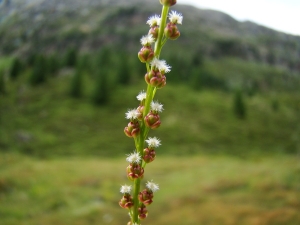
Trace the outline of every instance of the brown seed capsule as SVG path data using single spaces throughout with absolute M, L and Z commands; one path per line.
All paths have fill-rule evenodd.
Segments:
M 143 46 L 138 53 L 138 57 L 142 63 L 147 63 L 151 62 L 154 57 L 154 52 L 152 48 L 150 47 L 152 46 Z
M 175 0 L 160 0 L 160 3 L 165 6 L 172 6 L 176 4 L 178 2 Z
M 159 127 L 161 123 L 160 118 L 158 114 L 151 111 L 145 116 L 144 120 L 146 125 L 147 126 L 151 128 L 151 129 L 155 129 Z

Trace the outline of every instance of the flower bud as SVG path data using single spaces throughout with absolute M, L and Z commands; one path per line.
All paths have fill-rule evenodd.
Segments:
M 133 180 L 137 178 L 143 178 L 144 170 L 139 164 L 134 163 L 130 163 L 128 167 L 127 168 L 127 178 L 128 176 L 129 180 Z
M 165 6 L 171 6 L 175 5 L 177 1 L 175 0 L 160 0 L 160 3 Z
M 180 35 L 180 33 L 177 27 L 177 25 L 170 22 L 171 23 L 168 23 L 164 30 L 164 33 L 166 37 L 172 40 L 176 40 Z
M 141 202 L 146 205 L 150 205 L 153 201 L 152 198 L 153 200 L 153 192 L 146 189 L 143 190 L 143 191 L 139 193 L 138 197 L 140 202 Z
M 148 33 L 148 34 L 152 34 L 152 36 L 156 42 L 158 36 L 159 30 L 159 26 L 154 26 L 152 27 L 151 27 Z
M 153 70 L 151 71 L 147 73 L 146 72 L 145 79 L 146 83 L 150 84 L 154 87 L 157 87 L 158 89 L 164 87 L 166 84 L 166 76 L 162 74 L 162 73 L 158 71 L 153 71 Z
M 147 210 L 145 205 L 143 204 L 142 203 L 141 207 L 138 208 L 139 216 L 138 214 L 139 219 L 145 219 L 146 218 L 148 214 L 148 210 Z
M 126 193 L 119 202 L 119 204 L 122 208 L 126 208 L 128 209 L 132 207 L 133 205 L 133 199 L 131 195 Z
M 140 132 L 140 126 L 138 122 L 136 121 L 132 121 L 128 123 L 127 127 L 124 128 L 124 133 L 127 135 L 125 136 L 132 137 L 136 137 Z
M 143 150 L 143 159 L 146 163 L 150 163 L 150 162 L 154 161 L 155 157 L 156 157 L 156 153 L 154 149 L 146 148 Z
M 138 53 L 138 57 L 142 63 L 147 63 L 151 62 L 154 57 L 154 52 L 152 48 L 150 47 L 152 46 L 143 46 L 139 52 Z
M 153 113 L 155 112 L 151 111 L 145 116 L 144 120 L 145 124 L 152 129 L 155 129 L 159 127 L 161 123 L 160 118 L 158 114 L 159 113 Z
M 138 120 L 142 120 L 143 118 L 144 107 L 145 108 L 143 105 L 140 105 L 137 109 L 137 110 L 139 113 Z

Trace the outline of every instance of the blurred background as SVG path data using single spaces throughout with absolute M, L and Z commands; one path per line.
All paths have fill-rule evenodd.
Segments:
M 144 81 L 145 67 L 136 57 L 140 47 L 139 39 L 149 31 L 146 21 L 150 16 L 161 12 L 159 1 L 117 0 L 1 0 L 0 5 L 0 225 L 31 224 L 56 225 L 126 224 L 129 220 L 127 212 L 117 204 L 121 197 L 120 186 L 127 183 L 125 158 L 134 148 L 133 140 L 124 135 L 123 130 L 126 125 L 125 111 L 138 106 L 136 95 L 147 87 Z M 241 22 L 220 11 L 196 8 L 190 5 L 178 4 L 171 8 L 183 14 L 183 25 L 178 26 L 182 34 L 178 40 L 166 42 L 161 56 L 172 66 L 172 70 L 167 76 L 167 86 L 157 92 L 156 98 L 164 105 L 164 111 L 161 115 L 162 127 L 149 134 L 162 139 L 162 145 L 157 151 L 157 159 L 146 167 L 145 182 L 152 179 L 161 186 L 148 210 L 150 216 L 141 224 L 204 225 L 294 225 L 300 223 L 300 36 L 282 32 L 248 21 Z M 266 18 L 269 12 L 265 9 Z

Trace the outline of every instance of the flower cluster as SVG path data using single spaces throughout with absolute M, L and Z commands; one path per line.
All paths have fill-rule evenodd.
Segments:
M 161 127 L 161 122 L 160 115 L 164 109 L 162 104 L 154 99 L 155 94 L 157 90 L 163 88 L 166 84 L 166 74 L 171 71 L 171 66 L 164 60 L 160 59 L 160 53 L 167 40 L 174 40 L 181 36 L 176 24 L 182 24 L 182 15 L 174 11 L 169 12 L 169 8 L 176 4 L 176 0 L 159 0 L 163 7 L 162 14 L 151 16 L 146 22 L 150 27 L 148 34 L 143 36 L 140 40 L 142 46 L 138 53 L 139 60 L 146 65 L 146 69 L 145 80 L 147 84 L 147 91 L 141 91 L 136 97 L 139 102 L 138 107 L 128 110 L 125 114 L 125 118 L 130 121 L 124 129 L 125 135 L 133 139 L 135 144 L 135 150 L 127 156 L 126 160 L 129 164 L 126 169 L 127 177 L 134 185 L 123 185 L 119 191 L 124 195 L 118 203 L 121 207 L 129 210 L 130 220 L 126 225 L 140 225 L 141 220 L 145 219 L 148 215 L 147 205 L 152 204 L 155 192 L 159 190 L 159 186 L 151 181 L 146 182 L 144 189 L 141 189 L 141 181 L 144 177 L 145 170 L 145 166 L 155 160 L 156 156 L 156 150 L 161 144 L 161 140 L 156 137 L 148 137 L 149 131 Z
M 143 150 L 143 159 L 146 163 L 150 163 L 150 162 L 154 161 L 154 160 L 156 156 L 155 148 L 159 147 L 161 144 L 160 145 L 160 140 L 155 137 L 153 138 L 148 138 L 148 140 L 146 140 L 146 141 L 148 145 L 148 147 Z

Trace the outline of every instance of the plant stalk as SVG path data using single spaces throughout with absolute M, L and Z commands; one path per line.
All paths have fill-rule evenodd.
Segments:
M 156 58 L 159 58 L 161 51 L 162 48 L 164 44 L 162 41 L 164 34 L 164 29 L 166 25 L 167 17 L 169 9 L 169 7 L 167 6 L 163 6 L 161 16 L 161 23 L 160 25 L 158 37 L 156 42 L 155 45 L 154 53 Z M 140 191 L 140 188 L 141 178 L 138 178 L 134 180 L 134 187 L 133 200 L 134 204 L 133 209 L 133 214 L 132 223 L 136 223 L 139 224 L 138 211 L 139 204 L 138 195 Z M 149 128 L 145 126 L 145 124 L 143 120 L 141 122 L 141 126 L 140 135 L 137 142 L 135 142 L 136 147 L 137 151 L 141 156 L 143 155 L 144 143 L 149 131 Z M 150 109 L 150 105 L 154 97 L 156 91 L 155 88 L 148 84 L 147 89 L 146 95 L 145 106 L 143 114 L 143 118 L 149 113 Z M 147 72 L 149 70 L 149 66 L 147 64 Z M 142 163 L 141 161 L 141 165 L 142 167 Z

